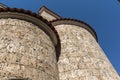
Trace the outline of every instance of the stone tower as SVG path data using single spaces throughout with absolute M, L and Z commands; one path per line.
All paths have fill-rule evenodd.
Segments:
M 58 80 L 58 73 L 57 62 L 60 48 L 59 45 L 60 41 L 57 33 L 53 26 L 44 19 L 38 15 L 29 11 L 23 10 L 24 9 L 10 8 L 0 8 L 0 80 Z
M 33 13 L 30 11 L 25 10 L 21 9 L 13 8 L 6 7 L 5 5 L 1 4 L 0 7 L 0 80 L 120 80 L 118 75 L 112 66 L 102 50 L 99 46 L 97 42 L 97 36 L 95 32 L 89 25 L 84 22 L 72 19 L 65 19 L 61 17 L 45 7 L 41 8 L 38 14 Z
M 42 7 L 40 11 L 39 10 L 39 15 L 43 16 L 43 18 L 47 19 L 55 28 L 57 31 L 60 37 L 61 43 L 61 52 L 58 63 L 59 77 L 60 80 L 120 80 L 118 75 L 105 55 L 103 51 L 100 47 L 97 41 L 98 41 L 96 33 L 88 24 L 82 21 L 80 21 L 73 19 L 65 19 L 61 17 L 45 7 Z

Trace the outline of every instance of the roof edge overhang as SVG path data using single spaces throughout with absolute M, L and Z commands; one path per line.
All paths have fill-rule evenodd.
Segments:
M 97 42 L 98 42 L 98 38 L 96 33 L 94 29 L 88 24 L 82 21 L 76 19 L 64 18 L 63 19 L 59 19 L 51 21 L 49 22 L 54 26 L 62 24 L 67 24 L 79 26 L 85 29 L 90 32 Z
M 56 54 L 57 60 L 57 62 L 60 54 L 60 49 L 61 49 L 59 36 L 57 32 L 53 26 L 46 20 L 42 17 L 37 14 L 32 12 L 28 10 L 21 9 L 15 8 L 0 8 L 0 19 L 5 19 L 3 18 L 7 19 L 5 18 L 17 19 L 24 20 L 30 22 L 31 22 L 36 25 L 41 29 L 48 35 L 55 46 L 56 50 Z

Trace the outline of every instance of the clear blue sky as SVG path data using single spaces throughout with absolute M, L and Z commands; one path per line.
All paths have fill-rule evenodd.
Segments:
M 59 14 L 60 16 L 68 18 L 73 18 L 84 21 L 91 25 L 94 29 L 96 32 L 98 36 L 100 46 L 101 46 L 109 59 L 119 74 L 120 74 L 120 3 L 116 0 L 0 0 L 0 2 L 8 6 L 9 7 L 14 7 L 21 8 L 33 11 L 33 12 L 37 12 L 40 8 L 40 7 L 44 5 L 53 11 Z

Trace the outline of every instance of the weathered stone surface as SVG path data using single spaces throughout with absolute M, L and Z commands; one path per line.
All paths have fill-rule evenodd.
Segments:
M 117 74 L 112 66 L 106 57 L 104 53 L 92 35 L 86 30 L 80 27 L 73 25 L 61 24 L 61 25 L 54 26 L 58 32 L 60 36 L 61 42 L 61 54 L 58 63 L 59 74 L 60 80 L 120 80 L 118 74 Z
M 58 80 L 58 75 L 55 50 L 54 46 L 50 38 L 39 28 L 33 24 L 32 23 L 21 20 L 15 19 L 0 19 L 0 80 L 7 80 L 13 78 L 28 78 L 34 80 Z
M 56 18 L 45 11 L 43 11 L 40 15 L 45 19 L 47 19 L 49 21 L 55 20 Z

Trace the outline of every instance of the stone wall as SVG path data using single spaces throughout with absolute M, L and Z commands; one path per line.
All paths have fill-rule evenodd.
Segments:
M 33 24 L 32 23 L 21 20 L 15 19 L 0 19 L 0 80 L 4 80 L 20 78 L 21 80 L 21 78 L 33 80 L 58 80 L 58 74 L 56 60 L 55 48 L 52 42 L 48 36 L 39 28 Z
M 120 80 L 118 75 L 115 71 L 111 64 L 110 63 L 102 50 L 99 46 L 98 44 L 92 35 L 85 29 L 84 28 L 73 25 L 61 24 L 56 26 L 55 27 L 58 32 L 60 36 L 61 42 L 61 54 L 58 62 L 59 74 L 60 80 Z

